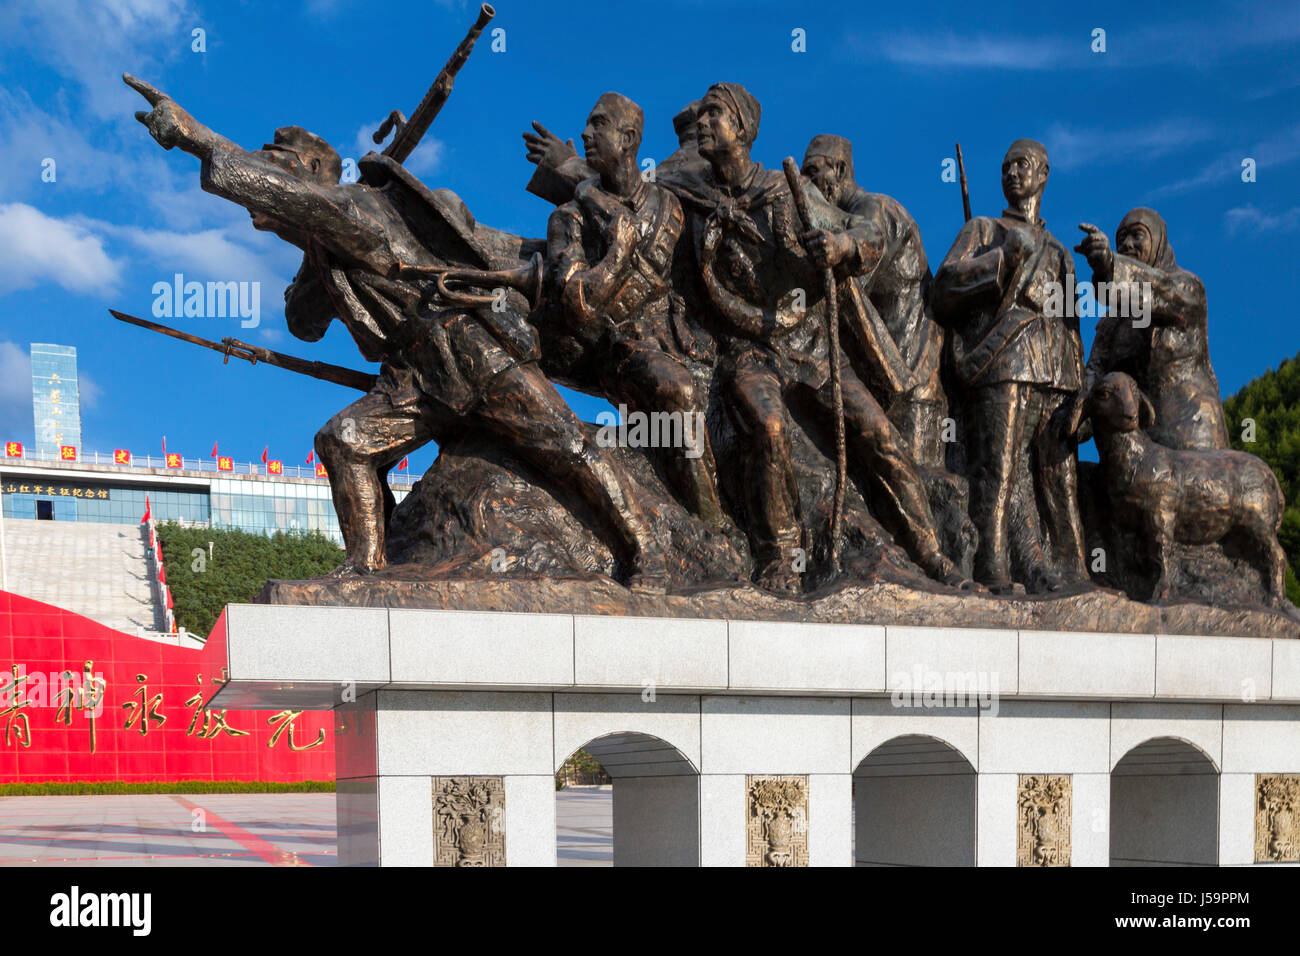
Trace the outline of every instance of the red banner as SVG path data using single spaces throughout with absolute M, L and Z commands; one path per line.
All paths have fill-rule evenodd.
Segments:
M 75 446 L 61 445 L 60 448 L 60 460 L 69 461 L 77 461 L 77 450 Z
M 277 475 L 283 475 L 283 465 L 281 460 L 270 460 L 267 465 L 267 470 L 268 474 Z
M 6 457 L 15 458 L 21 458 L 23 453 L 23 447 L 21 443 L 11 441 L 6 443 Z
M 114 454 L 114 463 L 125 465 L 130 464 L 131 456 L 129 450 L 121 449 L 115 449 Z
M 233 472 L 233 459 L 228 456 L 220 456 L 217 461 L 217 466 L 219 471 Z
M 165 457 L 166 468 L 182 468 L 182 456 L 177 453 L 168 453 Z
M 206 707 L 224 676 L 201 671 L 199 650 L 125 634 L 54 606 L 0 591 L 0 783 L 99 781 L 151 782 L 189 780 L 305 781 L 334 779 L 333 714 L 307 711 L 239 711 Z
M 318 478 L 326 478 L 328 477 L 323 463 L 317 462 L 315 468 L 315 476 Z

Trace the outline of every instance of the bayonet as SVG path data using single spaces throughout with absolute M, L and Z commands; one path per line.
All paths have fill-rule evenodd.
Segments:
M 378 378 L 374 374 L 322 362 L 306 360 L 249 344 L 230 337 L 223 337 L 220 343 L 111 309 L 110 314 L 118 320 L 221 353 L 225 365 L 232 356 L 256 365 L 260 362 L 311 377 L 367 392 L 373 388 Z

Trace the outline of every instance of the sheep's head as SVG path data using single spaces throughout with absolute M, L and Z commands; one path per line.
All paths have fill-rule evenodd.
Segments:
M 1094 433 L 1129 432 L 1148 428 L 1155 423 L 1155 412 L 1152 404 L 1129 375 L 1122 372 L 1111 372 L 1095 384 L 1088 397 L 1086 411 L 1093 424 Z

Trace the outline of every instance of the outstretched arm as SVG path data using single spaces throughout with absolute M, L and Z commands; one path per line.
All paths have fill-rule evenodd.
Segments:
M 378 224 L 366 217 L 357 216 L 338 202 L 341 188 L 306 182 L 257 153 L 250 152 L 198 122 L 172 99 L 149 84 L 124 73 L 124 81 L 143 96 L 154 108 L 149 112 L 138 111 L 136 117 L 165 149 L 178 147 L 202 159 L 201 188 L 236 203 L 271 220 L 273 230 L 284 239 L 303 248 L 312 234 L 327 246 L 345 254 L 365 254 L 383 248 L 383 234 Z
M 237 145 L 200 123 L 168 96 L 147 83 L 124 72 L 123 79 L 126 84 L 141 94 L 153 108 L 149 111 L 137 111 L 134 116 L 145 126 L 156 141 L 167 150 L 179 146 L 185 151 L 207 161 L 217 147 L 239 149 Z

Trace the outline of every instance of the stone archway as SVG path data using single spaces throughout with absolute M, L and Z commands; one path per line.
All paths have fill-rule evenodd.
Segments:
M 606 811 L 595 794 L 584 811 L 594 823 L 608 818 L 612 829 L 612 863 L 616 866 L 699 866 L 700 857 L 700 802 L 698 769 L 677 748 L 656 736 L 636 732 L 618 732 L 594 738 L 580 747 L 596 759 L 613 781 L 611 805 Z M 598 838 L 602 826 L 578 827 Z M 560 865 L 570 865 L 563 858 Z
M 976 771 L 960 752 L 937 738 L 918 734 L 892 738 L 872 750 L 854 770 L 855 860 L 857 866 L 974 866 L 976 861 Z
M 1158 737 L 1146 741 L 1128 751 L 1111 770 L 1110 819 L 1110 866 L 1212 866 L 1218 864 L 1219 826 L 1219 772 L 1211 759 L 1191 743 L 1172 737 Z

